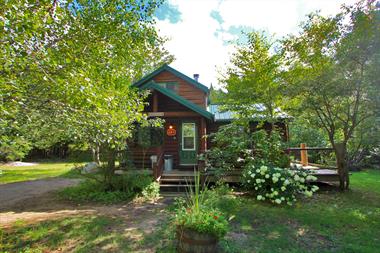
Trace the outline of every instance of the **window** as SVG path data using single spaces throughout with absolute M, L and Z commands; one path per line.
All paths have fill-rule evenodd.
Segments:
M 182 126 L 182 149 L 185 150 L 195 150 L 195 144 L 196 146 L 195 140 L 196 142 L 195 135 L 195 123 L 183 123 Z
M 177 93 L 178 87 L 178 83 L 176 82 L 161 82 L 157 83 L 157 84 L 162 87 L 170 90 L 176 93 Z

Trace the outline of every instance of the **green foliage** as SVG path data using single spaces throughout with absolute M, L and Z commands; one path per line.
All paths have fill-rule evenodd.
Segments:
M 221 104 L 225 103 L 226 97 L 227 96 L 225 92 L 224 93 L 222 89 L 215 89 L 211 83 L 211 86 L 209 90 L 209 97 L 208 97 L 210 105 L 211 104 Z
M 262 32 L 252 32 L 246 34 L 247 43 L 238 43 L 236 47 L 236 51 L 232 56 L 230 60 L 230 65 L 220 79 L 227 90 L 225 102 L 225 107 L 237 113 L 242 118 L 248 118 L 257 117 L 270 122 L 274 122 L 279 114 L 278 108 L 284 105 L 284 88 L 281 77 L 282 73 L 281 66 L 283 60 L 283 56 L 276 47 L 277 41 L 273 41 Z
M 253 160 L 257 164 L 263 164 L 280 167 L 289 167 L 289 157 L 284 153 L 285 145 L 279 132 L 274 130 L 269 133 L 264 130 L 260 130 L 252 132 L 248 131 L 244 126 L 236 122 L 220 127 L 218 132 L 214 133 L 210 137 L 213 143 L 213 147 L 205 153 L 204 158 L 206 162 L 206 168 L 215 172 L 217 175 L 222 176 L 225 172 L 236 169 L 240 169 Z
M 237 168 L 241 168 L 244 164 L 245 158 L 250 155 L 250 136 L 247 132 L 243 126 L 236 124 L 227 124 L 219 128 L 218 132 L 214 133 L 209 136 L 213 144 L 212 149 L 206 151 L 203 158 L 206 162 L 206 166 L 207 170 L 211 170 L 218 174 L 218 175 L 222 175 L 226 172 Z
M 355 131 L 352 138 L 349 142 L 347 147 L 348 151 L 348 165 L 350 169 L 371 168 L 380 168 L 380 118 L 372 117 L 372 118 L 362 123 Z
M 310 147 L 328 147 L 328 138 L 322 129 L 318 128 L 312 124 L 312 120 L 307 118 L 306 116 L 302 117 L 300 116 L 289 122 L 289 133 L 290 137 L 289 144 L 290 147 L 299 147 L 301 143 L 306 143 Z
M 144 187 L 141 193 L 141 195 L 144 199 L 149 200 L 155 200 L 159 198 L 160 194 L 160 184 L 157 182 L 151 182 L 151 183 Z
M 378 75 L 373 75 L 380 72 L 379 58 L 380 54 L 379 5 L 374 1 L 361 1 L 352 6 L 344 6 L 338 15 L 331 17 L 324 17 L 316 13 L 310 14 L 307 21 L 302 24 L 300 34 L 296 36 L 289 36 L 283 42 L 283 47 L 286 57 L 286 80 L 290 97 L 294 101 L 294 105 L 312 120 L 315 125 L 325 131 L 331 145 L 335 150 L 340 178 L 340 186 L 342 190 L 347 189 L 349 185 L 347 146 L 359 126 L 373 117 L 378 109 L 378 101 L 374 95 L 379 83 Z
M 111 190 L 104 182 L 100 180 L 88 179 L 76 186 L 66 188 L 58 193 L 62 198 L 80 202 L 85 201 L 89 201 L 105 203 L 115 203 L 130 200 L 137 196 L 141 196 L 148 200 L 155 200 L 159 194 L 159 186 L 157 187 L 156 183 L 152 182 L 152 178 L 149 174 L 135 173 L 129 173 L 131 174 L 119 175 L 115 175 L 112 179 L 111 183 L 112 187 Z
M 263 201 L 268 200 L 272 202 L 272 203 L 281 204 L 281 203 L 291 205 L 296 201 L 297 195 L 302 194 L 308 197 L 312 196 L 314 192 L 318 190 L 318 186 L 310 186 L 309 183 L 316 180 L 316 178 L 306 171 L 285 168 L 269 167 L 263 165 L 259 167 L 249 163 L 244 169 L 243 178 L 243 185 L 248 189 L 253 192 L 257 199 Z
M 164 63 L 168 63 L 173 59 L 163 47 L 165 39 L 158 36 L 152 16 L 161 1 L 138 2 L 134 1 L 114 1 L 105 3 L 101 1 L 38 1 L 6 1 L 0 11 L 2 32 L 0 36 L 2 52 L 0 60 L 1 71 L 0 88 L 0 125 L 9 128 L 4 134 L 9 136 L 13 133 L 23 136 L 37 147 L 45 148 L 64 140 L 88 144 L 92 147 L 98 147 L 109 157 L 110 169 L 114 167 L 114 153 L 123 149 L 127 138 L 131 137 L 135 123 L 145 121 L 145 116 L 140 112 L 144 110 L 146 93 L 137 91 L 130 85 L 145 73 Z
M 204 233 L 215 236 L 217 238 L 222 238 L 227 233 L 228 227 L 228 223 L 222 212 L 217 209 L 207 205 L 207 189 L 201 192 L 200 177 L 200 171 L 195 172 L 195 178 L 194 191 L 191 185 L 188 188 L 188 193 L 187 200 L 183 202 L 177 202 L 178 205 L 176 210 L 175 223 L 180 230 L 190 229 L 199 233 Z
M 10 161 L 21 160 L 27 155 L 31 148 L 31 143 L 26 140 L 21 136 L 12 136 L 2 135 L 0 138 L 0 161 Z
M 196 213 L 193 209 L 188 209 L 184 208 L 177 210 L 176 219 L 176 223 L 180 229 L 188 229 L 193 230 L 197 232 L 215 236 L 215 237 L 220 238 L 224 237 L 227 231 L 228 223 L 226 219 L 220 211 L 214 210 L 207 207 L 201 207 Z
M 234 195 L 233 189 L 232 189 L 226 184 L 222 182 L 217 182 L 215 186 L 213 186 L 210 190 L 205 193 L 206 194 L 205 201 L 205 205 L 220 210 L 222 210 L 225 216 L 229 217 L 228 221 L 229 220 L 233 219 L 236 214 L 237 209 L 239 209 L 241 204 L 241 199 Z
M 273 131 L 268 133 L 264 130 L 260 130 L 252 133 L 252 140 L 254 144 L 254 148 L 253 159 L 255 164 L 264 164 L 277 167 L 284 168 L 288 167 L 290 163 L 289 156 L 283 151 L 286 147 L 283 141 L 282 137 L 278 131 Z
M 108 203 L 106 204 L 112 203 L 116 203 L 130 200 L 134 197 L 135 193 L 130 191 L 114 190 L 116 191 L 106 191 L 103 184 L 92 180 L 87 180 L 82 182 L 77 186 L 70 187 L 66 188 L 58 193 L 61 198 L 78 202 L 93 202 Z

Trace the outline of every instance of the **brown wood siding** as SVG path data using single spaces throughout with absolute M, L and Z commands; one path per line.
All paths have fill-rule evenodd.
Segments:
M 153 91 L 153 93 L 149 95 L 146 101 L 150 104 L 146 106 L 144 110 L 146 112 L 153 112 L 153 97 L 155 93 L 157 94 L 158 106 L 157 111 L 160 112 L 193 112 L 192 110 L 175 101 L 159 92 L 155 91 Z
M 176 112 L 185 111 L 193 111 L 188 108 L 177 102 L 158 92 L 158 111 L 161 112 L 171 112 L 178 111 Z
M 201 90 L 190 84 L 184 80 L 167 71 L 164 71 L 159 74 L 152 79 L 156 82 L 176 82 L 179 84 L 178 91 L 178 95 L 179 95 L 188 100 L 202 107 L 203 108 L 207 108 L 206 101 L 207 94 Z
M 181 124 L 182 120 L 190 121 L 194 121 L 197 125 L 197 132 L 198 138 L 197 142 L 199 154 L 201 151 L 201 139 L 202 135 L 201 124 L 201 117 L 189 117 L 185 118 L 175 117 L 164 117 L 165 123 L 164 122 L 165 131 L 163 145 L 164 154 L 168 154 L 173 155 L 173 165 L 175 169 L 180 169 L 186 167 L 179 166 L 179 155 L 181 131 Z M 129 146 L 132 156 L 133 161 L 136 168 L 142 168 L 143 152 L 142 148 L 135 143 L 129 141 Z M 150 155 L 156 155 L 157 148 L 152 148 L 147 150 L 145 158 L 145 168 L 151 168 Z M 166 131 L 171 124 L 177 131 L 176 137 L 166 135 Z

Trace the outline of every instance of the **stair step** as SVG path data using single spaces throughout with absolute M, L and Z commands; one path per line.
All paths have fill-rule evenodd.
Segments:
M 190 185 L 176 184 L 162 184 L 161 182 L 160 187 L 180 187 L 185 188 L 190 186 L 192 187 L 195 185 Z
M 187 183 L 185 182 L 193 183 L 194 181 L 194 179 L 178 178 L 162 178 L 161 177 L 160 182 L 183 182 Z
M 163 197 L 183 197 L 187 196 L 187 193 L 185 192 L 171 192 L 167 191 L 169 192 L 162 191 L 164 192 L 160 192 L 160 195 Z

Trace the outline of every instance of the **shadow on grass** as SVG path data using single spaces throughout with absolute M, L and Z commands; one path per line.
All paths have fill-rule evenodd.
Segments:
M 3 231 L 3 250 L 13 252 L 23 252 L 29 249 L 44 251 L 49 252 L 55 250 L 59 250 L 65 252 L 75 250 L 77 252 L 88 252 L 111 251 L 117 252 L 121 250 L 128 250 L 128 242 L 122 238 L 118 224 L 118 220 L 106 217 L 87 216 L 87 217 L 68 218 L 64 219 L 44 222 L 30 226 L 16 226 L 11 230 Z

